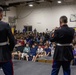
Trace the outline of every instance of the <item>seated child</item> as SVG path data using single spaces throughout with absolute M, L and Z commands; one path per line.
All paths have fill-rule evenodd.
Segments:
M 37 51 L 36 59 L 37 57 L 41 57 L 44 56 L 44 51 L 42 47 L 40 46 L 42 45 L 39 45 Z
M 45 50 L 45 56 L 50 56 L 51 54 L 51 50 L 48 45 L 45 45 L 44 52 Z
M 37 49 L 36 49 L 35 45 L 32 45 L 32 47 L 30 51 L 30 55 L 33 56 L 32 62 L 33 60 L 35 63 L 36 59 L 36 53 Z
M 30 48 L 28 43 L 27 43 L 25 48 L 24 46 L 23 52 L 21 58 L 27 57 L 26 58 L 27 62 L 28 60 L 29 55 L 30 51 Z

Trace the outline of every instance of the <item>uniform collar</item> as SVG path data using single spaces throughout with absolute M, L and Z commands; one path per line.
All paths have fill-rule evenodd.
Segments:
M 66 24 L 62 26 L 60 27 L 68 27 L 68 25 Z

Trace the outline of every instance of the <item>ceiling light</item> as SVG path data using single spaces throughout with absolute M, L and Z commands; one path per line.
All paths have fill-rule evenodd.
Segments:
M 29 7 L 33 7 L 33 4 L 29 4 Z
M 61 1 L 57 1 L 58 4 L 59 2 L 59 4 L 63 2 Z

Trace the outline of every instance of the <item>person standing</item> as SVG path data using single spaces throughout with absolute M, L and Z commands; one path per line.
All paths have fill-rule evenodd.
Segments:
M 55 42 L 56 44 L 56 46 L 53 59 L 53 61 L 54 59 L 53 64 L 52 68 L 53 67 L 51 74 L 52 75 L 58 75 L 60 67 L 62 66 L 64 75 L 71 75 L 70 64 L 71 60 L 75 57 L 73 57 L 72 46 L 72 41 L 74 37 L 74 32 L 75 32 L 73 28 L 68 27 L 67 22 L 68 22 L 68 18 L 65 16 L 61 16 L 60 19 L 60 27 L 54 31 L 54 33 L 52 37 L 51 38 L 51 42 Z
M 2 21 L 1 21 L 3 17 L 3 9 L 4 8 L 0 7 L 0 67 L 2 68 L 5 75 L 14 75 L 13 68 L 12 58 L 11 54 L 15 45 L 15 42 L 14 37 L 11 31 L 11 29 L 8 23 L 6 23 Z

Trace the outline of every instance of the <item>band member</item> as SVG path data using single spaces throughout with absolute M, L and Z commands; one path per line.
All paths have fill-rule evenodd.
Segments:
M 51 75 L 58 75 L 59 70 L 62 65 L 64 75 L 70 75 L 71 74 L 70 71 L 70 63 L 73 58 L 75 58 L 73 56 L 72 47 L 72 43 L 71 45 L 74 36 L 74 32 L 75 32 L 73 28 L 68 27 L 67 23 L 68 21 L 67 17 L 65 16 L 61 16 L 60 19 L 60 28 L 56 29 L 52 37 L 51 38 L 51 42 L 55 42 L 56 44 L 56 46 L 53 59 L 54 60 L 53 64 L 52 68 L 53 66 L 53 69 Z
M 8 23 L 6 23 L 2 21 L 1 21 L 3 17 L 3 8 L 0 7 L 0 66 L 3 70 L 5 75 L 14 75 L 13 70 L 13 64 L 11 58 L 12 58 L 11 54 L 13 50 L 15 44 L 14 37 L 12 34 L 11 29 Z M 9 41 L 9 42 L 8 43 L 8 41 Z

